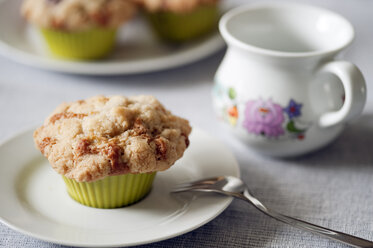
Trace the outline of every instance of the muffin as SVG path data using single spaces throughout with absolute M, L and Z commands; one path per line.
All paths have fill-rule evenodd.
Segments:
M 119 26 L 131 18 L 136 11 L 136 6 L 129 0 L 24 0 L 22 7 L 21 13 L 28 21 L 41 30 L 42 35 L 45 39 L 51 53 L 56 56 L 61 58 L 77 60 L 86 60 L 102 58 L 108 54 L 112 49 L 115 43 L 116 32 Z
M 170 42 L 174 42 L 178 43 L 191 40 L 201 36 L 213 30 L 217 27 L 219 16 L 218 4 L 219 0 L 133 0 L 136 2 L 142 7 L 149 22 L 155 32 L 160 38 Z
M 188 121 L 184 119 L 173 115 L 168 111 L 153 96 L 135 96 L 131 97 L 115 96 L 109 97 L 98 96 L 70 103 L 64 103 L 57 107 L 54 111 L 34 133 L 34 139 L 36 146 L 49 161 L 55 171 L 61 174 L 66 184 L 69 195 L 78 202 L 88 206 L 99 208 L 113 208 L 125 206 L 136 202 L 145 197 L 150 190 L 155 174 L 159 171 L 163 171 L 171 167 L 183 154 L 189 143 L 188 137 L 191 131 Z

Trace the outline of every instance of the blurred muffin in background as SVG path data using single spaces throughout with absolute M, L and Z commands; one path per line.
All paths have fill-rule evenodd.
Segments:
M 149 22 L 157 35 L 164 40 L 177 43 L 192 40 L 212 31 L 217 25 L 219 17 L 219 11 L 218 6 L 219 0 L 132 0 L 142 7 Z
M 136 11 L 136 7 L 131 0 L 24 0 L 21 11 L 23 16 L 31 23 L 40 29 L 52 54 L 61 58 L 79 60 L 85 60 L 102 58 L 110 52 L 114 46 L 117 28 L 132 17 Z

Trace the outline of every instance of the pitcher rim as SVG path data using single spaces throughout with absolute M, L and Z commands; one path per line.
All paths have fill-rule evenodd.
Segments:
M 245 50 L 250 51 L 257 54 L 270 56 L 275 57 L 301 58 L 317 56 L 329 54 L 338 52 L 344 49 L 350 45 L 354 39 L 355 35 L 354 29 L 352 25 L 346 18 L 339 14 L 324 8 L 314 6 L 310 5 L 290 2 L 265 2 L 261 3 L 258 3 L 242 5 L 232 9 L 223 15 L 219 22 L 219 29 L 221 34 L 228 45 L 232 44 L 236 46 Z M 280 7 L 278 6 L 288 8 L 297 7 L 316 10 L 336 17 L 346 24 L 346 26 L 349 30 L 349 36 L 343 44 L 327 49 L 322 49 L 314 51 L 304 52 L 291 52 L 268 49 L 257 46 L 244 42 L 237 38 L 232 35 L 230 31 L 227 30 L 227 23 L 234 17 L 247 11 L 259 9 L 265 7 Z

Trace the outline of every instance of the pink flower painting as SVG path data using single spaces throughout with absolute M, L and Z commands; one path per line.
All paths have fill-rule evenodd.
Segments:
M 284 119 L 283 109 L 279 104 L 273 103 L 271 99 L 267 100 L 257 99 L 259 100 L 251 100 L 246 103 L 245 116 L 244 120 L 243 125 L 249 133 L 271 137 L 277 137 L 284 134 L 284 130 L 282 126 Z

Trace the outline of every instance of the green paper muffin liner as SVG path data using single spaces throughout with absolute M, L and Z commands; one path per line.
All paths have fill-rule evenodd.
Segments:
M 184 13 L 173 13 L 168 11 L 149 13 L 146 14 L 148 20 L 157 35 L 162 39 L 172 42 L 182 42 L 190 40 L 201 36 L 211 31 L 217 27 L 219 16 L 219 10 L 218 5 L 211 5 L 207 6 L 201 6 L 190 12 Z
M 54 56 L 61 58 L 75 60 L 88 60 L 97 59 L 101 58 L 105 56 L 113 49 L 115 41 L 116 33 L 116 29 L 108 29 L 96 28 L 84 31 L 75 32 L 61 31 L 49 29 L 43 29 L 42 27 L 41 32 L 45 39 L 49 49 Z
M 69 179 L 63 176 L 63 178 L 67 187 L 68 194 L 76 201 L 84 205 L 97 208 L 117 208 L 132 204 L 139 201 L 147 195 L 151 189 L 156 172 L 152 173 L 138 174 L 127 174 L 115 176 L 109 176 L 100 180 L 92 182 L 77 182 L 73 179 Z

